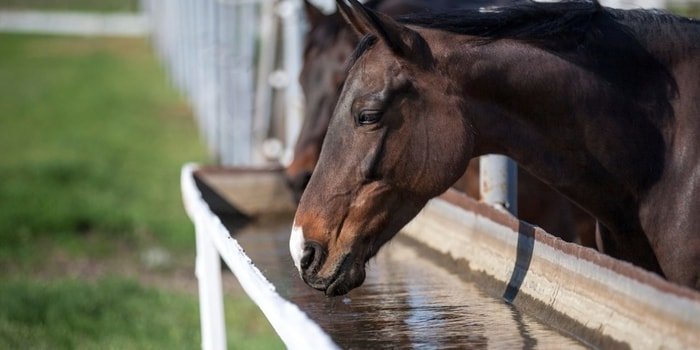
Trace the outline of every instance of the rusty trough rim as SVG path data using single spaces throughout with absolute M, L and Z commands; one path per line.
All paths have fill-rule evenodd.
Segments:
M 540 228 L 535 226 L 534 240 L 561 252 L 589 262 L 598 266 L 629 278 L 663 292 L 668 293 L 700 303 L 700 293 L 689 288 L 669 282 L 659 275 L 640 268 L 630 263 L 616 259 L 592 249 L 577 244 L 565 242 Z M 510 214 L 479 202 L 456 190 L 450 189 L 438 198 L 451 204 L 474 213 L 517 232 L 521 221 Z

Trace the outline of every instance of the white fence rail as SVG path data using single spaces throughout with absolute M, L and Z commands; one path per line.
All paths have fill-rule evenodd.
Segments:
M 183 199 L 188 215 L 195 224 L 197 239 L 197 256 L 196 273 L 199 283 L 199 294 L 203 349 L 221 350 L 227 347 L 223 311 L 220 259 L 224 260 L 236 277 L 245 291 L 260 308 L 282 340 L 289 349 L 337 349 L 337 346 L 323 330 L 295 305 L 284 299 L 276 292 L 274 287 L 255 266 L 235 239 L 231 236 L 218 217 L 212 213 L 203 198 L 194 181 L 195 165 L 187 165 L 182 169 L 181 184 Z
M 103 14 L 67 11 L 8 10 L 0 10 L 0 32 L 5 32 L 35 34 L 95 36 L 142 37 L 147 35 L 148 26 L 144 15 L 132 13 Z

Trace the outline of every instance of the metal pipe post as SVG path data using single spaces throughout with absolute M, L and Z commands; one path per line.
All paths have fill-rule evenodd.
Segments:
M 517 216 L 517 165 L 514 161 L 503 155 L 488 155 L 480 157 L 480 192 L 482 200 L 501 209 L 506 210 L 512 214 Z

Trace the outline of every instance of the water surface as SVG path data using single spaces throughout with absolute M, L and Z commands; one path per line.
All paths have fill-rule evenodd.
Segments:
M 231 228 L 235 236 L 257 266 L 276 287 L 281 296 L 295 303 L 322 327 L 340 347 L 351 349 L 403 348 L 440 349 L 452 348 L 467 349 L 572 349 L 585 348 L 584 344 L 522 313 L 500 299 L 488 296 L 476 285 L 422 256 L 416 248 L 395 240 L 384 247 L 368 267 L 366 282 L 346 296 L 330 298 L 304 284 L 295 269 L 288 250 L 288 241 L 292 219 L 291 217 L 265 218 L 242 228 Z

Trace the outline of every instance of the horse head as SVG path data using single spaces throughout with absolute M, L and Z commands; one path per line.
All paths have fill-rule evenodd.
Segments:
M 339 11 L 350 25 L 362 38 L 351 58 L 347 77 L 331 119 L 316 168 L 302 197 L 295 216 L 290 243 L 290 250 L 295 264 L 306 283 L 330 296 L 341 295 L 362 284 L 365 277 L 365 265 L 400 229 L 418 213 L 428 200 L 442 193 L 464 173 L 473 145 L 472 130 L 465 115 L 469 112 L 461 91 L 437 65 L 435 55 L 425 38 L 415 30 L 400 24 L 389 17 L 371 10 L 354 0 L 350 4 L 337 0 Z
M 305 119 L 295 146 L 293 160 L 285 170 L 287 181 L 294 194 L 296 200 L 299 200 L 309 180 L 320 155 L 321 148 L 332 113 L 337 101 L 340 89 L 345 78 L 344 62 L 351 53 L 357 42 L 356 36 L 338 13 L 327 15 L 322 12 L 312 4 L 305 0 L 305 13 L 310 27 L 305 38 L 304 62 L 299 79 L 305 98 Z

